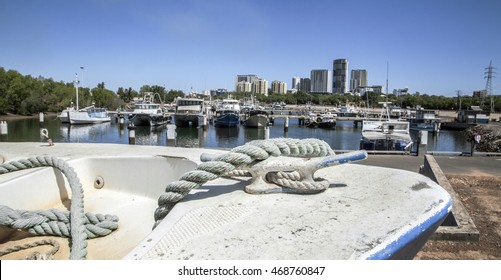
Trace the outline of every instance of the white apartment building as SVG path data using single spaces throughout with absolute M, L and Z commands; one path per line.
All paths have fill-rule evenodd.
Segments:
M 241 92 L 250 93 L 252 90 L 252 83 L 244 81 L 240 81 L 239 83 L 238 81 L 236 88 L 236 92 Z
M 266 96 L 268 96 L 268 81 L 267 81 L 263 79 L 257 79 L 259 80 L 254 80 L 254 82 L 252 84 L 252 93 L 257 94 L 263 94 Z
M 256 80 L 257 80 L 260 78 L 256 75 L 249 74 L 247 75 L 238 75 L 236 76 L 235 85 L 235 89 L 238 93 L 238 87 L 240 82 L 247 82 L 251 84 Z
M 276 80 L 272 82 L 272 93 L 277 94 L 283 94 L 287 93 L 287 84 L 284 82 L 278 81 Z
M 310 80 L 311 84 L 311 88 L 310 92 L 315 93 L 332 93 L 331 71 L 322 69 L 323 70 L 311 70 L 311 76 Z
M 367 87 L 368 85 L 368 79 L 367 70 L 359 69 L 355 69 L 357 70 L 351 70 L 350 83 L 350 92 L 354 93 L 359 91 L 356 89 Z

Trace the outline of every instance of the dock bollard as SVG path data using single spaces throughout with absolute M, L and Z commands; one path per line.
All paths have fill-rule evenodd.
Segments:
M 8 133 L 8 126 L 6 121 L 1 121 L 0 124 L 0 135 L 7 135 Z
M 289 122 L 289 117 L 286 117 L 284 123 L 284 132 L 288 132 Z
M 39 114 L 39 121 L 40 123 L 44 123 L 44 114 L 45 113 L 41 112 Z
M 119 127 L 122 129 L 124 126 L 124 122 L 125 124 L 124 116 L 122 115 L 117 116 L 119 117 Z
M 129 133 L 129 144 L 131 145 L 135 145 L 135 130 L 136 128 L 132 123 L 129 127 L 128 125 Z
M 270 135 L 270 130 L 268 126 L 266 126 L 264 130 L 265 133 L 264 138 L 265 140 L 269 139 Z

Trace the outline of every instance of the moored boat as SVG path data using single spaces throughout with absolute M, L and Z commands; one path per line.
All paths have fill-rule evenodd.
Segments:
M 441 120 L 438 116 L 437 110 L 430 110 L 419 108 L 415 110 L 415 115 L 407 118 L 410 124 L 410 130 L 422 131 L 426 131 L 434 133 L 440 131 L 440 124 Z
M 319 128 L 330 129 L 335 129 L 336 125 L 336 115 L 329 112 L 321 114 L 319 114 L 317 120 L 318 126 Z
M 267 111 L 253 108 L 245 112 L 244 117 L 244 124 L 246 127 L 255 128 L 260 128 L 268 126 L 270 124 L 269 119 L 269 115 Z
M 388 106 L 386 106 L 392 102 L 379 102 L 383 105 L 379 121 L 370 121 L 366 120 L 362 121 L 362 137 L 360 141 L 360 149 L 369 150 L 394 151 L 409 152 L 411 149 L 413 144 L 409 129 L 409 122 L 390 119 L 390 116 Z
M 409 123 L 400 121 L 362 121 L 362 138 L 360 142 L 360 149 L 369 150 L 394 151 L 410 151 L 413 143 L 409 131 Z
M 223 99 L 216 110 L 215 119 L 215 126 L 220 127 L 233 127 L 237 126 L 240 122 L 240 106 L 238 100 L 232 99 Z
M 105 108 L 96 107 L 93 105 L 79 110 L 67 111 L 67 113 L 70 124 L 93 124 L 97 123 L 110 122 L 111 118 Z
M 163 106 L 163 102 L 159 103 L 152 102 L 155 94 L 151 93 L 145 93 L 143 100 L 135 104 L 135 107 L 132 113 L 130 113 L 129 117 L 134 126 L 155 126 L 165 124 L 169 121 L 167 117 Z
M 185 127 L 192 126 L 197 127 L 199 124 L 199 117 L 204 115 L 205 113 L 204 99 L 194 98 L 177 98 L 176 101 L 176 110 L 174 116 L 175 125 L 181 127 Z

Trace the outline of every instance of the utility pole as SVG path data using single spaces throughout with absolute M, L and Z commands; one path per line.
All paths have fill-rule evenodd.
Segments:
M 461 109 L 461 90 L 456 90 L 458 98 L 458 104 L 459 106 L 458 111 L 462 110 Z
M 485 90 L 486 92 L 486 96 L 490 96 L 490 112 L 493 113 L 494 111 L 494 101 L 492 89 L 492 78 L 496 76 L 492 75 L 497 73 L 493 70 L 498 68 L 496 68 L 492 66 L 492 61 L 491 59 L 489 66 L 486 68 L 484 73 L 487 80 L 486 82 L 486 86 Z M 484 98 L 482 98 L 482 107 L 484 104 Z

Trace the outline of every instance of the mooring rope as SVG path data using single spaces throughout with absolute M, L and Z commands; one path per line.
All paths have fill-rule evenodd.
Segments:
M 65 237 L 71 237 L 70 224 L 70 211 L 65 211 L 57 209 L 39 210 L 34 211 L 16 210 L 4 205 L 0 205 L 0 225 L 7 226 L 14 229 L 27 230 L 30 234 L 39 236 L 42 235 L 47 235 Z M 85 213 L 84 220 L 85 231 L 88 239 L 105 236 L 109 234 L 114 230 L 118 228 L 118 217 L 114 215 L 108 215 Z
M 87 254 L 87 238 L 95 237 L 116 226 L 109 225 L 118 219 L 112 216 L 92 215 L 88 215 L 84 214 L 83 198 L 83 189 L 75 171 L 67 162 L 61 159 L 48 156 L 40 156 L 6 163 L 0 165 L 0 174 L 32 168 L 41 167 L 52 167 L 61 171 L 66 177 L 72 193 L 70 211 L 69 213 L 54 211 L 50 210 L 46 211 L 19 211 L 13 210 L 8 207 L 2 207 L 0 213 L 0 225 L 10 226 L 19 229 L 28 229 L 30 233 L 37 234 L 49 233 L 61 236 L 71 236 L 70 259 L 85 259 Z
M 267 159 L 272 156 L 321 157 L 335 154 L 327 143 L 318 139 L 301 139 L 277 138 L 266 140 L 256 140 L 230 150 L 230 152 L 220 155 L 210 161 L 199 164 L 195 170 L 187 172 L 177 181 L 172 182 L 166 186 L 165 192 L 158 198 L 158 207 L 155 211 L 154 215 L 155 221 L 155 228 L 170 211 L 174 205 L 186 196 L 191 190 L 199 187 L 208 181 L 213 180 L 240 168 L 249 166 L 253 164 Z M 316 188 L 326 188 L 325 182 L 319 181 L 322 186 L 316 185 L 310 187 Z M 304 185 L 300 187 L 309 187 Z
M 41 240 L 38 240 L 34 242 L 15 246 L 9 248 L 5 250 L 0 251 L 0 256 L 2 256 L 16 252 L 45 245 L 51 245 L 52 249 L 44 253 L 35 252 L 24 258 L 27 260 L 47 260 L 52 259 L 52 256 L 59 250 L 60 246 L 58 242 L 52 239 L 45 239 Z

